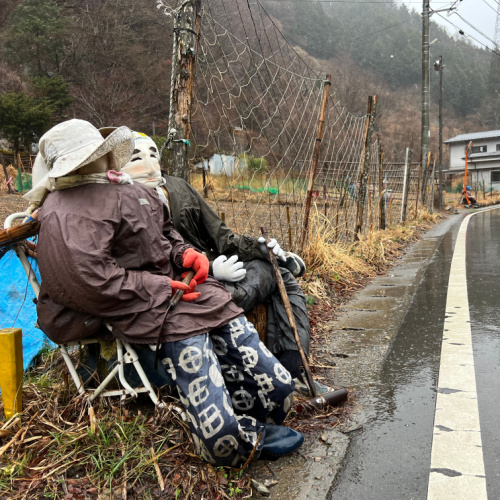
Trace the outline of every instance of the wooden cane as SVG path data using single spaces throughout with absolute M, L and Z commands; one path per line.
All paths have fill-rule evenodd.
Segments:
M 307 359 L 301 344 L 295 320 L 290 303 L 276 258 L 271 248 L 267 247 L 267 243 L 269 242 L 269 235 L 266 227 L 261 227 L 262 236 L 266 239 L 266 246 L 273 269 L 275 277 L 291 328 L 293 332 L 294 336 L 302 362 L 306 374 L 307 384 L 313 397 L 317 397 L 317 392 Z

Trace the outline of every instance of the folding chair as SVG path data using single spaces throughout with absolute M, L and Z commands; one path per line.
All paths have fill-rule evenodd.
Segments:
M 121 400 L 131 397 L 135 398 L 140 393 L 147 393 L 154 404 L 162 409 L 166 404 L 159 401 L 133 347 L 127 342 L 116 339 L 116 363 L 104 380 L 94 389 L 85 388 L 82 380 L 67 349 L 76 346 L 82 346 L 92 344 L 99 344 L 99 338 L 87 338 L 80 340 L 59 345 L 60 351 L 80 396 L 89 393 L 90 402 L 100 396 L 120 396 Z M 22 241 L 17 241 L 12 247 L 21 263 L 37 300 L 40 292 L 40 284 L 22 247 Z M 143 385 L 139 387 L 133 387 L 127 382 L 124 370 L 125 364 L 132 364 Z M 25 222 L 30 218 L 29 212 L 13 213 L 5 219 L 4 229 L 10 229 L 14 220 L 21 219 Z M 105 390 L 112 380 L 116 378 L 117 374 L 121 388 L 116 390 Z M 111 325 L 105 325 L 111 330 Z

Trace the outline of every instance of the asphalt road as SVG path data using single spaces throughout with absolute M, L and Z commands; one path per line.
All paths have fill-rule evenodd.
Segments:
M 500 311 L 499 306 L 500 269 L 498 263 L 500 244 L 500 208 L 475 214 L 466 222 L 459 221 L 445 235 L 425 273 L 403 323 L 394 340 L 379 377 L 373 384 L 366 410 L 369 420 L 352 440 L 343 471 L 338 476 L 328 498 L 335 500 L 387 500 L 440 498 L 500 499 Z

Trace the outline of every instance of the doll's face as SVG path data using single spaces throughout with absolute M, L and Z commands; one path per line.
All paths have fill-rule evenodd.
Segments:
M 130 161 L 120 169 L 130 175 L 133 180 L 141 183 L 151 188 L 157 187 L 161 182 L 161 175 L 159 161 L 159 152 L 153 140 L 144 135 L 134 132 L 134 149 Z

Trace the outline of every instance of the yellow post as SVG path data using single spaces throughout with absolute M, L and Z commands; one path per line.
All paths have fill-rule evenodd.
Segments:
M 0 330 L 0 352 L 3 354 L 0 362 L 0 386 L 4 408 L 4 412 L 7 419 L 22 411 L 22 389 L 23 367 L 22 342 L 22 329 L 5 328 Z

